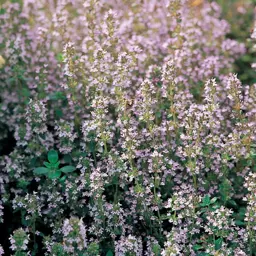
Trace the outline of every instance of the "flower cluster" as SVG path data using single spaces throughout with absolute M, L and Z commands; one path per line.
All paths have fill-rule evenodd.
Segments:
M 0 244 L 0 254 L 1 256 L 4 255 L 4 251 L 2 246 Z
M 134 255 L 139 256 L 143 255 L 142 252 L 142 243 L 141 238 L 132 236 L 133 235 L 130 235 L 126 237 L 121 237 L 120 240 L 116 241 L 115 250 L 115 254 L 118 255 L 122 256 L 129 255 Z
M 77 250 L 81 251 L 87 247 L 86 229 L 83 223 L 82 219 L 78 219 L 74 217 L 73 218 L 64 220 L 63 229 L 62 227 L 63 236 L 64 250 L 70 253 L 74 253 L 76 248 L 77 248 Z
M 27 235 L 26 231 L 25 231 L 22 229 L 18 229 L 13 232 L 13 235 L 10 236 L 11 249 L 16 253 L 14 255 L 18 256 L 19 255 L 27 255 L 26 250 L 27 252 L 29 240 L 29 235 Z

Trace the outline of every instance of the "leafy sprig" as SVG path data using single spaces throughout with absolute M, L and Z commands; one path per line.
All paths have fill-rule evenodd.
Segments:
M 34 174 L 37 175 L 44 175 L 50 179 L 57 179 L 61 177 L 61 173 L 70 173 L 75 171 L 77 169 L 73 166 L 69 165 L 59 168 L 60 163 L 59 158 L 58 152 L 54 150 L 50 150 L 48 153 L 48 162 L 44 162 L 44 166 L 38 167 L 35 169 L 34 170 Z

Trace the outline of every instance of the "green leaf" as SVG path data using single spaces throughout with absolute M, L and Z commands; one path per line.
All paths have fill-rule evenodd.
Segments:
M 246 223 L 245 222 L 240 220 L 236 220 L 235 223 L 237 226 L 244 227 L 246 226 Z
M 217 200 L 217 198 L 215 197 L 210 200 L 210 204 L 214 204 Z
M 20 179 L 18 182 L 17 186 L 20 188 L 24 189 L 24 191 L 29 184 L 29 182 L 23 179 Z
M 44 164 L 49 170 L 52 166 L 52 164 L 47 162 L 44 162 Z
M 119 178 L 116 174 L 114 177 L 113 175 L 112 181 L 110 185 L 118 185 L 119 183 Z
M 63 117 L 63 113 L 61 109 L 56 109 L 55 112 L 56 117 L 59 118 Z
M 219 184 L 219 189 L 221 197 L 221 200 L 224 201 L 225 204 L 231 197 L 232 188 L 231 183 L 228 179 L 224 179 L 220 185 Z
M 233 200 L 228 200 L 227 204 L 232 207 L 234 208 L 238 208 L 238 207 L 237 203 Z
M 56 57 L 56 58 L 58 61 L 59 62 L 63 62 L 64 58 L 62 53 L 58 53 Z
M 152 251 L 155 253 L 153 254 L 157 256 L 160 255 L 161 251 L 161 248 L 159 244 L 154 244 L 152 248 Z
M 201 245 L 195 244 L 193 247 L 194 250 L 197 251 L 203 248 Z
M 34 174 L 38 175 L 45 174 L 49 172 L 49 169 L 44 167 L 39 167 L 34 170 Z
M 6 13 L 6 9 L 2 8 L 0 10 L 0 15 L 5 14 Z
M 211 196 L 207 195 L 203 198 L 201 206 L 206 206 L 210 205 L 211 202 L 210 197 Z
M 51 94 L 50 93 L 49 98 L 51 100 L 61 100 L 65 99 L 65 96 L 63 92 L 55 92 Z
M 66 164 L 70 164 L 72 160 L 71 156 L 69 155 L 71 154 L 67 154 L 65 155 L 64 156 L 64 160 Z
M 30 167 L 35 167 L 37 159 L 37 157 L 35 157 L 31 159 L 30 163 Z
M 64 175 L 59 181 L 62 183 L 64 183 L 67 177 Z
M 89 148 L 90 152 L 94 153 L 95 151 L 96 143 L 94 141 L 90 141 L 89 146 Z
M 60 165 L 60 161 L 55 162 L 57 163 L 52 164 L 52 167 L 56 169 L 58 169 L 59 165 Z
M 26 88 L 23 88 L 22 91 L 21 91 L 23 96 L 26 97 L 30 97 L 30 90 Z
M 222 238 L 218 238 L 215 242 L 215 250 L 217 250 L 221 249 L 223 241 L 223 239 Z
M 58 171 L 48 173 L 48 177 L 51 179 L 56 179 L 60 177 L 61 175 L 61 171 L 60 170 L 56 170 Z
M 59 161 L 55 163 L 52 163 L 44 162 L 44 165 L 49 169 L 58 169 L 59 165 L 60 165 L 60 161 Z
M 65 173 L 69 173 L 74 171 L 77 169 L 73 166 L 65 166 L 63 167 L 59 170 Z
M 26 214 L 24 213 L 26 213 L 23 209 L 21 212 L 21 221 L 22 225 L 27 226 L 28 226 L 28 220 L 26 220 L 25 216 Z
M 246 208 L 245 207 L 241 207 L 239 210 L 238 217 L 236 217 L 240 220 L 244 220 L 246 212 Z
M 57 151 L 53 150 L 50 150 L 48 153 L 48 161 L 53 164 L 55 164 L 58 160 L 58 155 Z
M 113 252 L 110 250 L 109 250 L 106 255 L 107 256 L 113 256 Z

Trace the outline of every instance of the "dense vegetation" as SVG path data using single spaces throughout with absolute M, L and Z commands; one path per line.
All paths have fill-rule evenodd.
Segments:
M 147 0 L 1 0 L 0 5 L 0 235 L 0 255 L 103 256 L 176 256 L 180 255 L 205 256 L 237 256 L 256 255 L 256 87 L 255 57 L 256 29 L 254 25 L 254 1 Z

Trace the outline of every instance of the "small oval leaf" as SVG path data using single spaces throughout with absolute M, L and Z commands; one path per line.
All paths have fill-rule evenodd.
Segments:
M 44 162 L 44 164 L 49 170 L 52 166 L 52 164 L 47 162 Z
M 35 174 L 39 175 L 48 173 L 49 171 L 47 168 L 43 167 L 37 167 L 39 168 L 34 169 L 34 174 Z
M 109 250 L 106 255 L 107 256 L 113 256 L 113 252 L 110 250 Z
M 74 171 L 77 169 L 73 166 L 65 166 L 63 167 L 59 170 L 65 173 L 69 173 Z
M 54 150 L 50 150 L 48 153 L 48 161 L 51 163 L 55 164 L 58 160 L 58 152 Z
M 54 164 L 51 165 L 56 169 L 58 169 L 59 165 L 60 165 L 60 161 L 58 161 Z
M 215 242 L 215 250 L 217 250 L 221 249 L 223 241 L 223 239 L 222 238 L 218 238 Z
M 59 181 L 62 183 L 64 183 L 66 179 L 66 178 L 65 174 Z

